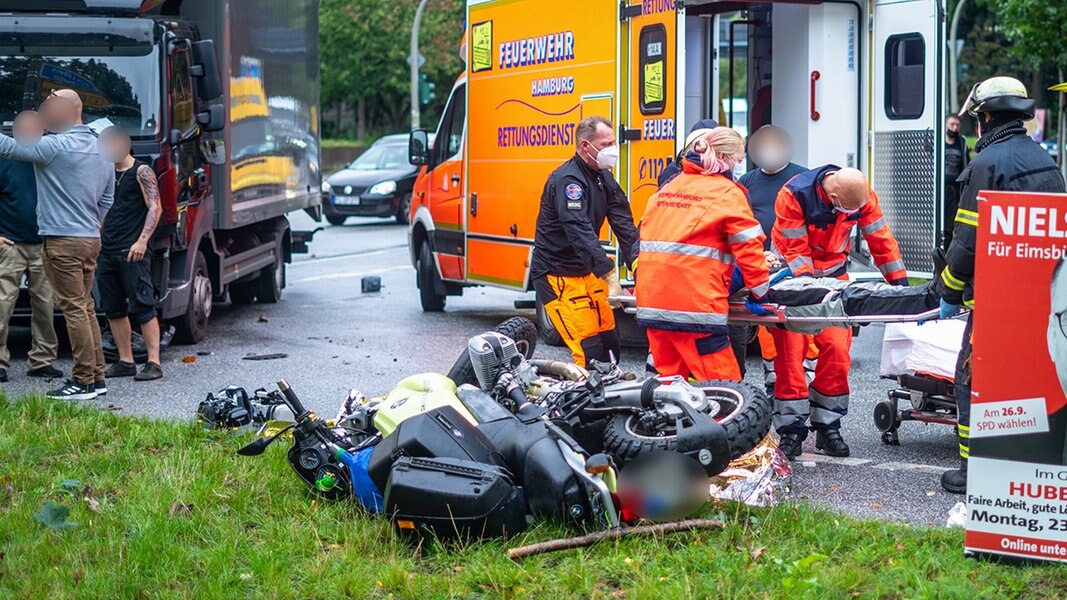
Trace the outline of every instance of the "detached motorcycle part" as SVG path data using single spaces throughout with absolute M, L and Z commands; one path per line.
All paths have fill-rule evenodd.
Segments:
M 511 339 L 515 344 L 515 348 L 521 356 L 527 359 L 531 358 L 536 348 L 538 334 L 536 325 L 528 319 L 521 317 L 513 317 L 499 324 L 494 331 Z M 477 373 L 468 349 L 466 347 L 446 375 L 454 381 L 457 386 L 468 384 L 478 386 L 479 382 Z
M 729 458 L 736 458 L 752 450 L 766 435 L 770 429 L 771 401 L 764 393 L 749 385 L 731 381 L 711 381 L 691 384 L 691 387 L 701 391 L 706 398 L 710 416 L 722 426 L 729 449 Z M 641 453 L 655 450 L 678 450 L 677 435 L 668 422 L 653 423 L 647 414 L 621 414 L 610 417 L 604 436 L 604 446 L 621 465 Z M 674 403 L 672 407 L 681 407 L 683 403 Z M 684 403 L 691 408 L 692 404 Z
M 431 534 L 444 541 L 513 536 L 526 530 L 526 504 L 522 489 L 514 484 L 509 473 L 503 467 L 454 458 L 400 457 L 392 467 L 384 495 L 385 508 L 400 536 L 412 540 Z
M 394 462 L 403 456 L 427 458 L 445 458 L 462 459 L 492 465 L 505 466 L 505 460 L 484 433 L 451 406 L 445 406 L 409 418 L 401 422 L 394 431 L 375 447 L 368 468 L 370 478 L 379 489 L 385 489 Z

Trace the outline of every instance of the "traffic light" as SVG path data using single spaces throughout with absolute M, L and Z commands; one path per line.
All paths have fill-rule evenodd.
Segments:
M 428 81 L 427 75 L 424 73 L 419 73 L 419 94 L 420 104 L 424 106 L 429 104 L 437 97 L 434 91 L 436 86 L 433 82 Z

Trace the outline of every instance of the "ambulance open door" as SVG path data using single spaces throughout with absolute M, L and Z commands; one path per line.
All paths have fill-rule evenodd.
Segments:
M 874 188 L 878 193 L 891 228 L 900 245 L 909 273 L 918 275 L 930 273 L 933 269 L 931 251 L 940 241 L 942 193 L 943 108 L 940 100 L 943 96 L 943 8 L 941 0 L 874 0 L 873 5 L 873 29 L 871 50 L 873 66 L 871 81 L 870 108 L 872 134 L 869 158 Z
M 649 198 L 658 190 L 658 177 L 675 157 L 676 137 L 685 135 L 677 131 L 678 65 L 685 59 L 678 42 L 678 21 L 683 13 L 674 2 L 637 2 L 625 0 L 621 8 L 621 61 L 622 71 L 620 115 L 618 121 L 618 137 L 622 159 L 618 175 L 621 186 L 627 193 L 635 220 L 639 222 Z M 603 231 L 604 240 L 609 232 Z

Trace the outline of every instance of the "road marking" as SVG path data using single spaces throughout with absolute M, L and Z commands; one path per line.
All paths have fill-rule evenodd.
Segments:
M 899 462 L 893 461 L 873 464 L 875 460 L 855 457 L 836 457 L 804 452 L 794 461 L 794 465 L 811 468 L 815 467 L 818 463 L 853 467 L 868 465 L 872 468 L 894 471 L 907 471 L 919 473 L 928 473 L 939 474 L 952 469 L 952 467 L 944 467 L 933 465 Z
M 396 271 L 414 269 L 409 265 L 403 265 L 399 266 L 369 270 L 369 271 L 337 273 L 307 277 L 293 280 L 293 283 L 301 283 L 359 278 L 369 275 L 380 274 Z
M 288 268 L 299 266 L 316 265 L 328 262 L 333 262 L 338 260 L 349 259 L 355 257 L 362 257 L 373 256 L 383 254 L 400 249 L 407 248 L 407 244 L 403 244 L 365 251 L 358 251 L 354 252 L 328 256 L 320 258 L 309 258 L 291 263 Z
M 846 466 L 859 466 L 871 463 L 873 460 L 854 457 L 836 457 L 820 454 L 809 453 L 805 452 L 800 455 L 794 462 L 807 463 L 805 462 L 836 464 Z
M 898 462 L 887 462 L 872 466 L 874 468 L 895 471 L 910 471 L 915 472 L 939 474 L 952 469 L 954 467 L 943 467 L 932 465 Z

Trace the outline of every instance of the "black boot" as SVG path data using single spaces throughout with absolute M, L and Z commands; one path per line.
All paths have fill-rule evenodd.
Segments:
M 841 436 L 839 429 L 836 428 L 832 429 L 821 429 L 817 431 L 816 445 L 816 449 L 829 456 L 840 457 L 848 457 L 850 454 L 850 448 Z
M 959 469 L 951 470 L 944 472 L 941 477 L 941 485 L 948 492 L 956 494 L 962 494 L 966 493 L 968 461 L 966 458 L 961 458 L 961 465 Z
M 807 430 L 799 432 L 793 431 L 779 432 L 780 439 L 779 448 L 789 461 L 793 461 L 802 453 L 802 444 L 807 436 Z

